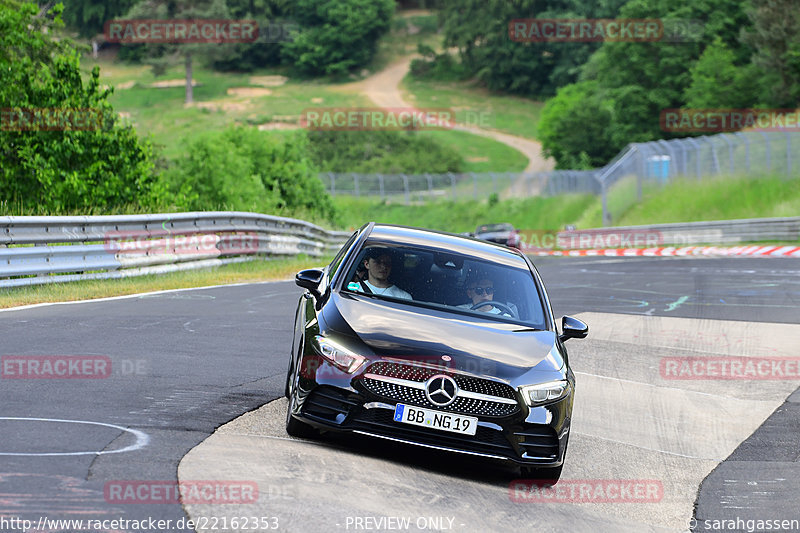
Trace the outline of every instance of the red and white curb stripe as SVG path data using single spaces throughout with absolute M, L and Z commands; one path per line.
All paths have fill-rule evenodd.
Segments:
M 543 256 L 746 256 L 769 257 L 795 257 L 800 258 L 800 246 L 748 246 L 726 247 L 704 246 L 690 246 L 678 248 L 674 247 L 593 249 L 567 250 L 560 251 L 535 249 L 522 251 L 528 255 Z

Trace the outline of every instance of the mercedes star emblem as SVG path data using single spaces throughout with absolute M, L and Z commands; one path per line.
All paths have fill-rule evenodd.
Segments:
M 435 405 L 439 407 L 443 407 L 451 404 L 455 399 L 458 391 L 458 387 L 455 381 L 449 376 L 440 374 L 432 377 L 426 382 L 425 389 L 425 393 L 428 400 Z

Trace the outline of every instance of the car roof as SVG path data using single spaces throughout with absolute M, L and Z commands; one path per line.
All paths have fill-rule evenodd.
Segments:
M 432 230 L 412 227 L 383 224 L 375 224 L 367 239 L 373 243 L 378 242 L 388 244 L 404 245 L 440 249 L 477 257 L 489 261 L 503 263 L 520 268 L 526 265 L 524 258 L 515 250 L 502 245 L 481 240 L 470 237 Z

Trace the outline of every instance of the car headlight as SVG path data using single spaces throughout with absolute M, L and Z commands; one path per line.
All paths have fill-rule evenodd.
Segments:
M 317 350 L 322 356 L 338 368 L 346 372 L 351 374 L 357 371 L 365 362 L 366 358 L 353 352 L 322 336 L 315 336 Z
M 520 390 L 526 402 L 531 406 L 537 406 L 556 401 L 561 399 L 568 395 L 570 391 L 570 386 L 567 380 L 559 380 L 539 384 L 520 387 Z

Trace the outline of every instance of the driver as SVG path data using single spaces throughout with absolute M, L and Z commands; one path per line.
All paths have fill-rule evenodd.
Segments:
M 472 302 L 458 306 L 458 307 L 476 310 L 492 314 L 501 314 L 505 316 L 511 316 L 510 314 L 490 304 L 479 307 L 474 307 L 483 302 L 490 302 L 494 300 L 494 284 L 492 280 L 487 277 L 478 277 L 467 280 L 466 287 L 466 293 Z

